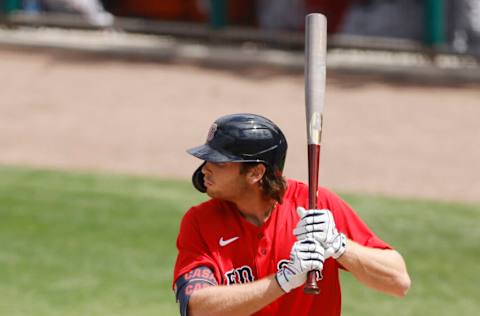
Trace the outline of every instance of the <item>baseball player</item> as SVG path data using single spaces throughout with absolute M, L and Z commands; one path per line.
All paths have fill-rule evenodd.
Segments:
M 308 188 L 304 183 L 283 177 L 282 173 L 287 151 L 287 142 L 281 130 L 271 121 L 264 117 L 252 114 L 234 114 L 219 118 L 211 125 L 205 144 L 187 151 L 203 161 L 192 177 L 193 185 L 201 192 L 207 193 L 211 199 L 189 209 L 182 219 L 177 241 L 178 255 L 174 270 L 173 288 L 182 315 L 341 315 L 341 296 L 339 280 L 339 269 L 349 271 L 364 285 L 385 293 L 401 297 L 405 295 L 410 286 L 410 279 L 402 256 L 389 245 L 377 237 L 348 205 L 334 193 L 322 187 L 318 192 L 318 207 L 314 210 L 306 210 L 308 203 Z M 309 270 L 316 270 L 320 294 L 316 295 L 305 295 L 302 288 Z

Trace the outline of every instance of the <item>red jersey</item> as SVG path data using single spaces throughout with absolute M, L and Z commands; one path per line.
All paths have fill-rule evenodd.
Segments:
M 296 239 L 292 232 L 300 219 L 296 211 L 298 205 L 308 209 L 308 187 L 303 183 L 293 180 L 288 180 L 288 187 L 282 203 L 277 205 L 266 222 L 260 227 L 255 226 L 244 218 L 233 203 L 216 199 L 211 199 L 188 210 L 182 220 L 177 241 L 178 255 L 174 271 L 174 282 L 180 276 L 199 266 L 207 266 L 213 271 L 218 284 L 223 285 L 252 282 L 273 274 L 289 259 L 291 248 Z M 318 283 L 321 291 L 319 295 L 305 295 L 302 287 L 292 290 L 253 315 L 255 316 L 274 315 L 340 315 L 341 307 L 341 294 L 339 280 L 339 264 L 332 257 L 325 261 L 323 272 L 323 280 Z M 344 233 L 347 238 L 367 247 L 386 249 L 392 248 L 377 237 L 347 204 L 332 192 L 320 187 L 318 194 L 318 209 L 330 209 L 333 214 L 338 231 Z

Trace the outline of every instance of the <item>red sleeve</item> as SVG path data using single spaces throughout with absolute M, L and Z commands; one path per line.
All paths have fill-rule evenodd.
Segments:
M 209 249 L 204 240 L 200 229 L 199 228 L 196 216 L 198 209 L 192 207 L 184 216 L 181 222 L 176 244 L 178 252 L 174 270 L 174 274 L 173 285 L 179 277 L 197 267 L 202 266 L 209 267 L 214 273 L 217 283 L 220 284 L 220 279 L 219 270 L 210 254 Z
M 319 199 L 318 204 L 318 208 L 326 208 L 330 210 L 334 217 L 337 229 L 346 235 L 348 239 L 350 239 L 366 247 L 382 249 L 393 249 L 391 246 L 379 238 L 361 219 L 349 205 L 334 193 L 324 188 L 320 188 L 318 192 Z

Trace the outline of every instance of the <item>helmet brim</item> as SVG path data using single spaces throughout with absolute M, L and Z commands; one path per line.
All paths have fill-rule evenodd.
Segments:
M 238 157 L 231 156 L 221 152 L 213 148 L 207 144 L 203 144 L 205 145 L 198 146 L 187 150 L 188 153 L 202 160 L 216 163 L 242 161 L 242 159 Z

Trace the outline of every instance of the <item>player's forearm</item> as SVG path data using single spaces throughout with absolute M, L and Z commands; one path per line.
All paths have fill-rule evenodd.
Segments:
M 387 294 L 401 297 L 405 296 L 410 286 L 410 280 L 404 260 L 399 253 L 393 250 L 387 250 L 375 249 L 362 246 L 348 239 L 345 253 L 337 260 L 359 280 L 359 281 L 368 286 Z
M 190 299 L 189 306 L 189 315 L 194 316 L 198 316 L 207 315 L 211 316 L 220 315 L 251 315 L 275 300 L 284 293 L 275 279 L 274 275 L 251 283 L 228 286 L 215 286 L 204 288 L 193 293 Z

